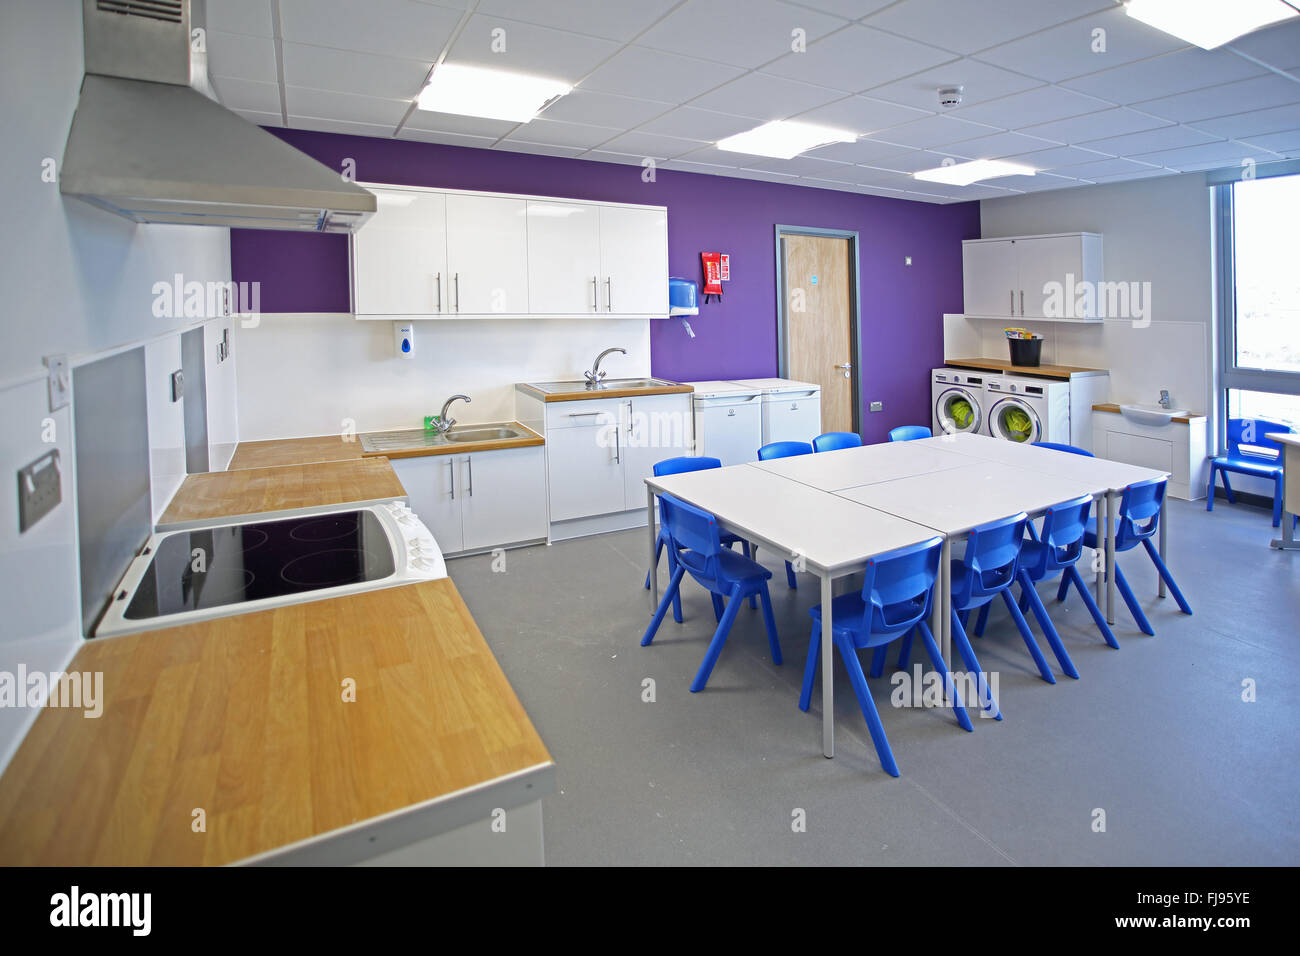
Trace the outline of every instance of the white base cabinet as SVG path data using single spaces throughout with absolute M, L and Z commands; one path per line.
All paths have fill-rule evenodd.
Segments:
M 547 538 L 545 455 L 541 446 L 453 455 L 433 455 L 389 460 L 407 493 L 410 506 L 429 528 L 444 555 L 480 551 Z
M 1170 476 L 1167 487 L 1169 496 L 1185 500 L 1198 500 L 1205 497 L 1208 479 L 1208 461 L 1206 453 L 1207 419 L 1203 416 L 1190 416 L 1187 423 L 1175 422 L 1162 426 L 1149 426 L 1135 423 L 1116 413 L 1098 410 L 1093 416 L 1093 452 L 1099 457 L 1167 472 Z

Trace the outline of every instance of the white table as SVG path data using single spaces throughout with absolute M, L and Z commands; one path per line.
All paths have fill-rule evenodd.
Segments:
M 1015 515 L 1022 511 L 1034 517 L 1057 503 L 1094 494 L 1092 484 L 1068 477 L 1028 471 L 1000 463 L 967 458 L 969 464 L 894 481 L 874 483 L 840 491 L 837 495 L 933 529 L 945 537 L 941 576 L 936 588 L 933 632 L 940 637 L 945 662 L 951 662 L 951 621 L 950 566 L 953 541 L 981 524 Z
M 1284 491 L 1284 503 L 1281 518 L 1281 538 L 1272 540 L 1271 547 L 1285 551 L 1300 550 L 1300 541 L 1295 538 L 1292 515 L 1300 511 L 1300 435 L 1292 433 L 1268 433 L 1266 437 L 1283 445 Z
M 1093 486 L 1091 493 L 1100 502 L 1096 510 L 1097 540 L 1103 542 L 1104 568 L 1110 568 L 1115 560 L 1114 542 L 1115 524 L 1120 495 L 1129 484 L 1152 479 L 1168 479 L 1168 472 L 997 439 L 963 433 L 922 440 L 915 443 L 982 460 L 1001 463 L 1026 471 L 1076 478 Z M 1096 575 L 1097 601 L 1104 606 L 1108 623 L 1115 624 L 1115 574 L 1102 574 L 1103 568 L 1098 568 Z M 1166 559 L 1167 529 L 1167 494 L 1160 517 L 1158 550 L 1162 560 Z M 1157 594 L 1163 598 L 1167 594 L 1163 578 L 1159 578 Z
M 657 563 L 654 559 L 656 535 L 655 494 L 668 493 L 713 514 L 720 528 L 800 562 L 801 569 L 819 576 L 821 588 L 822 626 L 823 755 L 834 755 L 832 610 L 833 581 L 865 567 L 867 560 L 890 551 L 937 537 L 934 530 L 747 464 L 647 479 L 647 506 L 652 608 L 657 607 L 659 598 Z
M 914 441 L 910 442 L 889 442 L 808 455 L 790 457 L 748 463 L 753 467 L 800 482 L 823 491 L 837 491 L 866 484 L 893 480 L 958 467 L 968 463 L 969 457 L 937 445 Z

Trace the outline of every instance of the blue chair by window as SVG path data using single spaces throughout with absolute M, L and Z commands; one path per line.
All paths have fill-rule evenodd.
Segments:
M 757 454 L 760 461 L 811 454 L 813 450 L 812 445 L 806 442 L 794 441 L 781 441 L 768 444 L 758 449 Z M 788 588 L 797 589 L 797 581 L 791 562 L 785 561 Z
M 814 437 L 812 444 L 814 452 L 824 452 L 848 448 L 859 447 L 863 444 L 860 434 L 851 432 L 830 432 Z
M 1034 443 L 1035 447 L 1064 452 L 1087 457 L 1095 457 L 1092 452 L 1076 446 L 1060 443 L 1039 441 Z
M 888 644 L 919 630 L 933 666 L 944 676 L 945 698 L 951 702 L 960 726 L 969 732 L 974 729 L 927 623 L 942 554 L 942 538 L 936 538 L 891 552 L 868 563 L 861 592 L 841 595 L 832 599 L 832 638 L 844 663 L 882 765 L 892 777 L 900 774 L 858 657 L 858 650 L 873 649 L 881 655 Z M 821 604 L 810 609 L 813 622 L 812 633 L 798 708 L 808 711 L 821 648 Z
M 1122 493 L 1115 531 L 1115 545 L 1116 559 L 1113 563 L 1117 587 L 1140 630 L 1147 635 L 1153 635 L 1154 631 L 1138 603 L 1128 582 L 1118 564 L 1118 555 L 1141 544 L 1155 565 L 1159 574 L 1174 596 L 1182 612 L 1189 615 L 1193 612 L 1151 540 L 1157 532 L 1161 509 L 1166 491 L 1166 481 L 1162 479 L 1152 479 L 1128 485 Z M 1099 545 L 1095 531 L 1087 530 L 1084 536 L 1084 544 L 1090 548 L 1097 549 Z M 1057 600 L 1064 600 L 1067 592 L 1067 582 L 1063 580 L 1057 595 Z
M 723 546 L 715 516 L 664 493 L 660 498 L 660 511 L 669 534 L 669 554 L 677 556 L 671 580 L 641 641 L 643 647 L 651 643 L 662 621 L 668 606 L 677 595 L 684 574 L 688 573 L 712 594 L 718 625 L 701 665 L 690 687 L 692 693 L 704 689 L 744 598 L 755 594 L 761 599 L 764 622 L 774 663 L 781 664 L 782 658 L 767 585 L 772 573 L 757 563 Z
M 652 469 L 655 476 L 660 477 L 722 467 L 719 459 L 713 457 L 701 456 L 696 457 L 682 456 L 661 461 L 654 464 Z M 723 533 L 720 537 L 722 544 L 729 548 L 738 542 L 742 545 L 745 556 L 750 557 L 750 544 L 735 534 Z M 655 560 L 656 566 L 668 540 L 667 532 L 661 520 L 655 548 Z M 683 623 L 680 598 L 679 594 L 673 601 L 674 620 L 678 623 Z M 670 578 L 674 568 L 673 552 L 669 550 L 668 571 Z M 644 583 L 644 589 L 650 589 L 650 572 L 647 571 Z M 751 607 L 756 607 L 755 601 L 751 598 Z
M 917 425 L 905 425 L 896 427 L 889 432 L 889 441 L 909 441 L 933 437 L 930 427 Z
M 1089 495 L 1053 505 L 1045 514 L 1040 540 L 1025 541 L 1022 546 L 1017 571 L 1017 581 L 1020 586 L 1021 598 L 1018 606 L 1022 613 L 1031 608 L 1064 671 L 1068 676 L 1078 679 L 1078 674 L 1035 588 L 1037 583 L 1063 574 L 1062 588 L 1073 585 L 1080 595 L 1107 644 L 1118 650 L 1118 642 L 1079 574 L 1076 565 L 1081 556 L 1092 500 Z M 990 606 L 986 604 L 981 610 L 975 629 L 976 636 L 982 635 Z
M 1273 526 L 1279 527 L 1282 514 L 1282 485 L 1283 481 L 1282 450 L 1280 443 L 1267 439 L 1266 434 L 1274 432 L 1291 433 L 1292 429 L 1285 424 L 1259 419 L 1234 418 L 1228 421 L 1227 434 L 1228 454 L 1211 459 L 1208 484 L 1207 511 L 1213 511 L 1217 475 L 1221 477 L 1227 499 L 1232 504 L 1237 500 L 1228 480 L 1228 472 L 1254 476 L 1270 480 L 1274 483 Z

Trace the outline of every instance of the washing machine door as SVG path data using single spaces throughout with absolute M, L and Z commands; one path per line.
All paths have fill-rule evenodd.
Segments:
M 983 413 L 979 397 L 967 388 L 960 386 L 946 387 L 936 395 L 934 403 L 934 416 L 936 424 L 936 432 L 945 434 L 964 433 L 976 434 L 980 431 Z
M 996 400 L 989 409 L 989 434 L 993 437 L 1021 443 L 1036 443 L 1042 438 L 1042 428 L 1039 414 L 1029 403 L 1015 396 L 1006 396 Z

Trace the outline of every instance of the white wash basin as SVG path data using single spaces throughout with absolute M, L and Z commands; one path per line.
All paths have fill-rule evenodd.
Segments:
M 1188 409 L 1169 409 L 1153 404 L 1121 404 L 1120 408 L 1122 416 L 1135 423 L 1148 426 L 1166 426 L 1176 417 L 1189 415 Z

